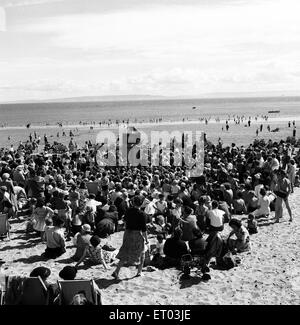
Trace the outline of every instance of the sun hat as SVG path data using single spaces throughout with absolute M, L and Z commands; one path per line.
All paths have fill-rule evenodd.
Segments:
M 8 173 L 4 173 L 2 176 L 2 179 L 5 180 L 11 177 L 10 176 Z
M 82 226 L 82 230 L 86 232 L 91 232 L 92 230 L 91 231 L 91 226 L 89 224 L 85 224 L 83 225 Z
M 30 277 L 36 277 L 40 276 L 43 279 L 45 279 L 49 277 L 51 273 L 51 270 L 50 269 L 46 267 L 41 266 L 36 268 L 30 273 Z
M 59 273 L 59 277 L 65 280 L 74 280 L 76 276 L 77 272 L 77 269 L 73 266 L 65 266 Z

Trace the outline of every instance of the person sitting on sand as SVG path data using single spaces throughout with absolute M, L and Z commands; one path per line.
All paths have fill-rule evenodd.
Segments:
M 198 227 L 202 230 L 205 230 L 206 226 L 206 223 L 207 213 L 209 210 L 207 206 L 205 204 L 205 197 L 201 196 L 198 201 L 198 204 L 195 209 L 195 213 L 197 218 L 197 223 Z
M 82 226 L 82 216 L 79 208 L 76 208 L 74 212 L 74 214 L 72 211 L 71 228 L 71 232 L 73 235 L 75 237 L 77 233 L 81 232 Z
M 194 238 L 193 230 L 196 229 L 198 229 L 197 221 L 197 217 L 193 214 L 193 209 L 188 206 L 185 206 L 184 209 L 184 217 L 180 219 L 181 223 L 181 226 L 183 234 L 182 239 L 182 240 L 187 241 L 188 241 Z
M 174 201 L 174 205 L 175 205 L 172 210 L 171 208 L 170 215 L 171 227 L 172 231 L 177 227 L 178 227 L 182 214 L 183 210 L 183 201 L 179 198 L 175 198 Z
M 46 224 L 45 225 L 45 220 L 47 217 L 51 217 L 50 218 L 54 215 L 54 211 L 52 209 L 45 205 L 45 202 L 43 198 L 39 198 L 37 201 L 35 210 L 34 210 L 33 214 L 35 219 L 34 230 L 40 234 L 41 238 L 43 238 Z
M 45 235 L 46 243 L 47 246 L 45 251 L 42 255 L 43 257 L 51 259 L 54 259 L 60 256 L 66 252 L 66 247 L 63 229 L 64 225 L 64 220 L 58 217 L 53 219 L 53 223 L 54 227 L 53 227 L 46 229 Z
M 258 223 L 255 219 L 255 216 L 253 214 L 249 214 L 248 219 L 247 225 L 247 229 L 250 235 L 251 234 L 256 234 L 258 231 Z
M 155 247 L 151 252 L 152 257 L 150 265 L 156 267 L 160 268 L 163 264 L 164 258 L 164 249 L 165 239 L 164 235 L 160 234 L 158 234 L 156 238 L 157 238 L 156 246 Z
M 0 212 L 4 213 L 8 213 L 9 211 L 12 207 L 12 205 L 7 188 L 6 186 L 0 186 Z
M 37 199 L 35 198 L 31 198 L 29 202 L 29 206 L 28 211 L 29 216 L 27 220 L 26 227 L 26 233 L 28 234 L 34 232 L 34 225 L 36 222 L 35 216 L 34 215 L 34 211 L 36 207 Z
M 182 239 L 183 232 L 180 228 L 176 228 L 172 237 L 167 239 L 164 245 L 164 249 L 163 250 L 165 255 L 164 264 L 165 267 L 178 267 L 180 264 L 181 257 L 186 254 L 188 254 L 188 248 L 186 244 Z
M 255 195 L 255 193 L 252 189 L 250 192 L 249 190 L 249 199 L 248 203 L 247 208 L 248 213 L 251 213 L 257 209 L 258 209 L 258 199 Z
M 82 221 L 84 224 L 88 224 L 90 225 L 92 230 L 96 229 L 95 228 L 95 214 L 96 214 L 91 206 L 86 206 L 86 207 L 82 214 Z
M 81 228 L 81 232 L 76 234 L 75 238 L 74 236 L 73 242 L 76 246 L 76 251 L 72 259 L 77 262 L 78 261 L 79 261 L 83 254 L 87 246 L 88 247 L 89 246 L 91 237 L 92 237 L 91 234 L 92 231 L 90 225 L 87 224 L 83 224 Z
M 250 238 L 248 230 L 243 226 L 240 220 L 236 219 L 231 219 L 229 223 L 229 225 L 232 229 L 232 230 L 229 235 L 227 241 L 228 248 L 231 252 L 235 253 L 238 252 L 244 252 L 250 250 Z M 234 235 L 237 237 L 234 239 L 230 238 Z
M 162 193 L 158 195 L 158 200 L 154 205 L 155 211 L 156 209 L 156 214 L 163 215 L 165 214 L 167 207 L 167 201 L 166 203 L 165 198 L 164 193 L 163 195 Z
M 220 210 L 224 211 L 224 222 L 228 222 L 231 218 L 231 212 L 229 211 L 229 207 L 225 200 L 224 199 L 224 195 L 222 191 L 219 191 L 217 196 L 219 205 L 218 208 Z
M 165 222 L 165 218 L 161 215 L 157 215 L 159 216 L 155 217 L 155 222 L 148 225 L 148 232 L 151 234 L 156 235 L 160 234 L 164 236 L 165 237 L 166 232 L 167 234 L 167 227 Z
M 247 212 L 247 207 L 246 209 L 245 201 L 243 199 L 243 195 L 241 191 L 237 192 L 237 198 L 233 200 L 233 208 L 234 214 L 239 215 L 246 214 Z
M 195 229 L 193 230 L 194 238 L 189 241 L 188 243 L 191 253 L 191 255 L 196 256 L 201 256 L 205 254 L 207 243 L 205 239 L 203 238 L 203 234 L 201 230 L 199 229 Z
M 265 188 L 261 188 L 260 193 L 260 197 L 258 201 L 258 209 L 252 212 L 253 216 L 256 217 L 265 216 L 269 216 L 270 212 L 271 212 L 270 207 L 271 202 L 274 201 L 275 197 L 275 195 L 271 193 L 272 194 L 268 194 Z
M 109 208 L 109 210 L 104 213 L 104 219 L 106 218 L 111 219 L 114 223 L 115 227 L 114 231 L 117 231 L 118 225 L 118 221 L 119 217 L 118 213 L 117 208 L 115 205 L 111 205 Z
M 94 265 L 103 265 L 106 271 L 108 269 L 104 256 L 103 251 L 101 245 L 100 246 L 101 241 L 100 237 L 96 236 L 92 236 L 90 240 L 90 246 L 86 246 L 84 250 L 83 254 L 80 259 L 76 264 L 75 266 L 76 268 L 84 261 L 86 257 L 89 257 L 89 261 Z
M 207 215 L 208 215 L 209 232 L 212 233 L 223 231 L 224 227 L 224 211 L 221 210 L 217 207 L 219 207 L 219 203 L 217 201 L 213 201 L 212 204 L 212 209 L 208 211 Z

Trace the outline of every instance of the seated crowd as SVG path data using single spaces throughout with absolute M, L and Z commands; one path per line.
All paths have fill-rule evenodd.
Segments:
M 271 211 L 275 211 L 275 222 L 279 222 L 282 217 L 284 201 L 292 222 L 292 214 L 288 199 L 295 186 L 299 186 L 296 165 L 298 158 L 292 145 L 283 141 L 276 143 L 254 143 L 247 148 L 234 145 L 228 147 L 216 146 L 207 142 L 205 148 L 205 162 L 203 175 L 192 179 L 185 175 L 185 168 L 176 166 L 144 167 L 102 167 L 97 165 L 95 149 L 91 145 L 82 150 L 57 154 L 34 154 L 22 144 L 16 151 L 0 150 L 0 212 L 8 214 L 8 219 L 27 215 L 26 232 L 37 234 L 45 244 L 44 259 L 54 259 L 66 253 L 66 242 L 73 240 L 76 250 L 72 260 L 77 264 L 68 271 L 76 275 L 76 270 L 82 262 L 101 265 L 107 270 L 115 259 L 121 260 L 112 276 L 118 278 L 120 269 L 124 265 L 139 261 L 140 265 L 137 275 L 141 275 L 143 266 L 150 265 L 158 268 L 181 267 L 184 256 L 189 254 L 194 258 L 198 258 L 201 271 L 205 274 L 212 258 L 216 257 L 216 263 L 222 266 L 225 256 L 250 250 L 250 234 L 258 233 L 258 218 L 270 216 Z M 115 232 L 126 229 L 121 250 L 100 243 Z M 223 234 L 224 226 L 227 222 L 232 231 L 226 239 Z M 148 240 L 151 236 L 156 238 L 156 244 L 150 247 Z M 243 223 L 237 215 L 246 215 L 247 223 Z M 46 282 L 48 272 L 43 269 L 42 279 Z M 137 257 L 142 256 L 142 263 Z

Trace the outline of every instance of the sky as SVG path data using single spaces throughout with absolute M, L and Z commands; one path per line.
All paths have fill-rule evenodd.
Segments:
M 83 96 L 142 95 L 199 97 L 211 93 L 227 93 L 273 91 L 287 92 L 300 90 L 300 1 L 296 0 L 0 0 L 0 102 L 27 100 L 37 100 Z

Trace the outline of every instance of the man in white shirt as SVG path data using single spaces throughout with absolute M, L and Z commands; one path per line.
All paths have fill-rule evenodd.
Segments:
M 218 209 L 218 205 L 219 205 L 217 201 L 213 201 L 212 204 L 212 209 L 207 212 L 207 215 L 209 220 L 210 226 L 210 230 L 214 232 L 217 231 L 222 231 L 224 228 L 224 216 L 225 212 L 222 210 Z
M 100 202 L 95 200 L 95 196 L 94 194 L 90 194 L 88 199 L 86 203 L 86 207 L 90 207 L 95 214 L 97 210 L 97 206 L 101 206 L 103 204 Z
M 277 159 L 275 154 L 272 154 L 271 167 L 272 171 L 278 170 L 280 166 L 278 159 Z

